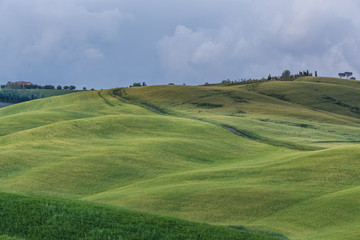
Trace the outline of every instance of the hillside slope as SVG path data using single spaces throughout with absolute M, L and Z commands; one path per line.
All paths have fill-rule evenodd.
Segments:
M 136 239 L 218 239 L 275 240 L 280 238 L 270 236 L 270 235 L 223 227 L 213 226 L 206 224 L 191 222 L 173 218 L 169 218 L 135 212 L 126 211 L 118 208 L 75 201 L 68 201 L 57 199 L 6 194 L 0 193 L 0 204 L 1 210 L 0 233 L 8 234 L 0 238 L 6 240 L 23 238 L 30 239 Z M 14 236 L 17 238 L 11 238 L 7 236 Z
M 204 122 L 176 117 L 163 116 L 138 106 L 121 102 L 104 91 L 100 95 L 93 93 L 86 95 L 82 93 L 52 99 L 52 98 L 21 104 L 2 109 L 0 114 L 6 111 L 12 113 L 0 118 L 4 123 L 5 130 L 0 138 L 1 162 L 0 187 L 7 191 L 54 195 L 77 198 L 119 187 L 141 180 L 155 177 L 159 175 L 208 166 L 215 166 L 223 163 L 253 159 L 279 150 L 274 147 L 241 138 L 218 126 Z
M 356 227 L 360 217 L 358 195 L 360 160 L 360 138 L 358 134 L 360 121 L 356 113 L 329 100 L 333 98 L 354 108 L 360 105 L 360 101 L 356 96 L 357 82 L 317 78 L 305 78 L 292 82 L 271 82 L 234 86 L 157 86 L 76 93 L 18 104 L 0 109 L 0 191 L 23 193 L 92 201 L 119 206 L 124 208 L 222 225 L 247 226 L 278 232 L 295 239 L 355 239 L 360 232 Z M 323 90 L 310 91 L 315 87 Z
M 199 119 L 233 127 L 253 138 L 258 139 L 271 144 L 292 147 L 298 149 L 317 149 L 342 146 L 360 143 L 360 136 L 356 133 L 360 125 L 360 114 L 354 112 L 360 105 L 360 89 L 356 81 L 346 80 L 337 80 L 337 85 L 332 78 L 328 84 L 323 78 L 302 78 L 294 82 L 274 81 L 235 86 L 204 86 L 200 87 L 184 86 L 152 86 L 144 88 L 134 88 L 124 89 L 118 94 L 132 101 L 154 106 L 172 115 L 184 116 Z M 352 84 L 358 87 L 348 87 Z
M 360 207 L 358 186 L 360 185 L 360 146 L 327 150 L 308 154 L 300 157 L 290 158 L 286 157 L 287 161 L 283 161 L 251 166 L 246 162 L 199 170 L 183 172 L 153 179 L 133 184 L 86 198 L 88 200 L 102 202 L 150 212 L 171 215 L 198 221 L 203 220 L 216 224 L 256 226 L 265 229 L 280 232 L 294 239 L 340 239 L 334 236 L 344 235 L 342 239 L 355 239 L 346 235 L 359 235 L 358 225 L 360 214 Z

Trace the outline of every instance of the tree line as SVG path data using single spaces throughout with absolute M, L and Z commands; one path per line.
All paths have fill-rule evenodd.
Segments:
M 5 89 L 1 89 L 0 92 L 0 102 L 13 103 L 18 103 L 32 100 L 37 99 L 66 94 L 74 92 L 74 90 L 63 90 L 59 91 L 55 89 Z
M 253 83 L 258 82 L 262 82 L 274 80 L 283 81 L 292 81 L 300 77 L 302 77 L 313 76 L 318 77 L 318 75 L 317 71 L 314 71 L 314 74 L 308 70 L 304 71 L 299 71 L 299 72 L 295 74 L 290 74 L 292 73 L 288 70 L 284 70 L 280 76 L 272 76 L 270 73 L 267 78 L 264 77 L 260 79 L 248 79 L 234 80 L 226 79 L 228 80 L 223 80 L 219 83 L 217 84 L 226 85 L 237 85 Z M 353 73 L 351 72 L 345 72 L 343 73 L 339 73 L 339 77 L 342 78 L 344 77 L 349 78 L 353 80 L 357 80 L 356 79 L 355 77 L 351 77 Z M 209 85 L 213 85 L 206 82 L 204 85 L 206 86 Z
M 299 71 L 299 73 L 295 74 L 290 74 L 292 73 L 288 70 L 284 70 L 280 76 L 272 76 L 270 73 L 267 78 L 264 77 L 260 79 L 250 79 L 233 80 L 227 79 L 228 80 L 223 80 L 218 84 L 225 85 L 238 85 L 254 83 L 259 82 L 264 82 L 273 80 L 286 81 L 292 81 L 300 77 L 313 76 L 313 73 L 309 72 L 309 70 L 303 71 Z M 317 72 L 316 70 L 314 74 L 316 78 L 317 76 Z M 206 86 L 212 84 L 207 83 L 203 84 Z
M 345 77 L 348 78 L 350 77 L 351 78 L 349 79 L 356 80 L 356 78 L 355 77 L 351 77 L 353 75 L 353 73 L 351 72 L 345 72 L 343 73 L 338 73 L 338 76 L 341 78 Z
M 3 89 L 52 89 L 63 90 L 61 89 L 68 90 L 74 90 L 77 88 L 73 85 L 67 86 L 68 85 L 63 86 L 59 85 L 56 87 L 53 85 L 43 85 L 33 84 L 29 82 L 10 82 L 10 81 L 5 84 L 0 85 L 0 88 Z

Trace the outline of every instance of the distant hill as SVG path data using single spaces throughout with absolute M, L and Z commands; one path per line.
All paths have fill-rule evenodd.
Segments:
M 133 101 L 155 106 L 172 115 L 201 118 L 203 120 L 230 126 L 254 138 L 271 144 L 287 146 L 302 149 L 326 148 L 331 146 L 331 142 L 335 142 L 334 146 L 353 144 L 360 140 L 356 132 L 360 122 L 360 113 L 358 109 L 360 105 L 360 82 L 352 80 L 314 77 L 303 77 L 293 81 L 272 81 L 234 86 L 204 86 L 200 87 L 186 86 L 153 86 L 141 88 L 133 88 L 123 89 L 120 94 L 124 97 Z

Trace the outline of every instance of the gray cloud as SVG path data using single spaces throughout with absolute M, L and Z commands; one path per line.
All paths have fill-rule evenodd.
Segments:
M 2 0 L 0 4 L 0 82 L 20 80 L 28 80 L 41 84 L 75 84 L 79 87 L 83 86 L 101 88 L 126 86 L 132 83 L 145 81 L 149 84 L 162 84 L 170 82 L 200 84 L 206 82 L 217 82 L 223 79 L 255 78 L 280 74 L 285 69 L 295 71 L 308 69 L 312 71 L 317 70 L 321 75 L 336 76 L 339 71 L 352 71 L 359 78 L 360 64 L 359 55 L 360 31 L 359 2 L 355 0 L 275 0 L 237 1 L 233 0 L 215 1 L 166 1 L 162 0 L 142 1 L 118 0 L 55 0 L 51 1 L 41 0 Z
M 132 15 L 121 13 L 117 8 L 98 11 L 92 11 L 83 6 L 80 1 L 47 1 L 43 0 L 31 1 L 9 1 L 0 2 L 0 28 L 2 33 L 0 37 L 0 53 L 2 57 L 0 61 L 2 79 L 14 80 L 32 78 L 39 83 L 47 83 L 60 81 L 66 84 L 73 81 L 82 82 L 72 78 L 77 77 L 86 79 L 88 68 L 106 58 L 106 48 L 115 44 L 121 36 L 119 26 L 133 19 Z
M 224 24 L 218 28 L 193 30 L 182 26 L 177 26 L 173 35 L 164 37 L 160 42 L 160 55 L 163 60 L 163 68 L 169 71 L 167 77 L 190 78 L 195 76 L 195 72 L 200 71 L 201 75 L 206 76 L 211 81 L 217 79 L 247 77 L 258 77 L 267 76 L 268 73 L 279 74 L 285 69 L 296 71 L 303 69 L 316 70 L 324 75 L 335 76 L 338 71 L 354 71 L 357 75 L 360 66 L 358 60 L 359 53 L 358 48 L 360 39 L 358 35 L 359 20 L 354 13 L 360 10 L 359 4 L 354 1 L 337 2 L 333 1 L 304 1 L 276 1 L 279 5 L 273 4 L 275 1 L 255 1 L 245 6 L 253 10 L 238 16 L 232 16 L 225 20 Z M 197 63 L 202 66 L 194 67 L 194 63 Z M 176 68 L 181 65 L 181 69 Z M 180 76 L 179 72 L 184 72 Z

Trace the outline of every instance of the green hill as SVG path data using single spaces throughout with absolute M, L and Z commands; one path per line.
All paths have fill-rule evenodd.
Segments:
M 254 228 L 283 234 L 292 239 L 355 239 L 360 236 L 360 232 L 357 228 L 360 218 L 359 206 L 360 142 L 360 115 L 356 112 L 360 104 L 358 81 L 324 78 L 300 78 L 292 82 L 272 81 L 244 85 L 222 86 L 155 86 L 74 93 L 22 103 L 0 109 L 0 191 L 83 200 L 118 206 L 126 209 L 221 225 Z M 3 231 L 0 235 L 14 236 Z
M 216 239 L 276 240 L 280 238 L 270 236 L 270 234 L 257 233 L 244 230 L 237 230 L 225 227 L 213 226 L 206 224 L 190 222 L 178 219 L 150 215 L 136 212 L 132 212 L 109 206 L 97 205 L 81 202 L 69 201 L 40 197 L 23 196 L 6 194 L 0 194 L 0 204 L 1 210 L 0 232 L 8 234 L 0 237 L 5 240 L 16 239 L 107 239 Z M 10 239 L 9 235 L 17 237 Z
M 283 81 L 273 81 L 228 87 L 216 86 L 193 87 L 189 86 L 152 86 L 144 88 L 132 88 L 121 90 L 120 95 L 133 101 L 155 106 L 172 115 L 182 116 L 199 119 L 233 127 L 253 138 L 271 144 L 292 147 L 298 149 L 316 149 L 343 146 L 359 142 L 360 138 L 356 132 L 360 123 L 360 116 L 356 111 L 356 107 L 360 106 L 360 89 L 356 81 L 341 79 L 335 84 L 333 79 L 313 78 L 301 78 L 296 81 L 287 82 Z

